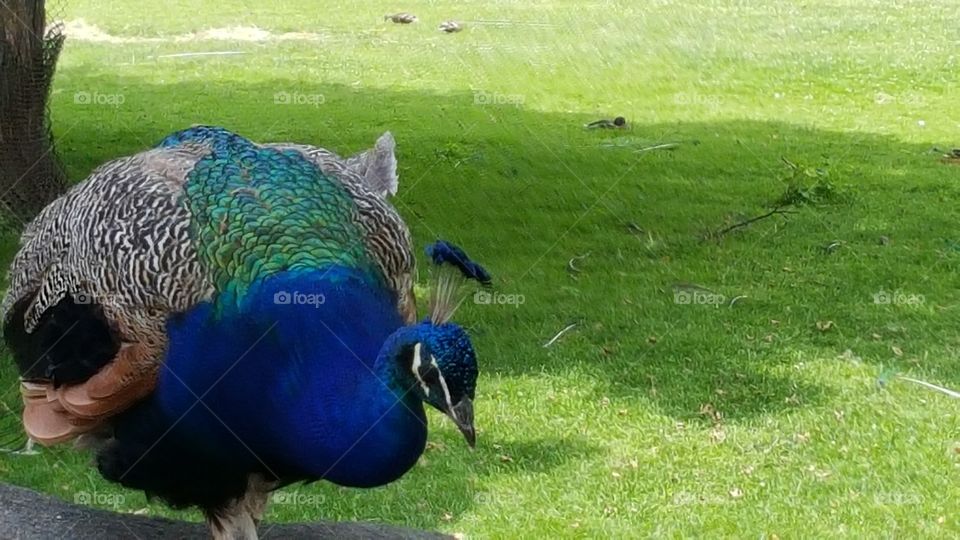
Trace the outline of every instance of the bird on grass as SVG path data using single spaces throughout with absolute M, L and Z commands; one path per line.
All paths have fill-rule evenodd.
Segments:
M 388 20 L 398 24 L 410 24 L 419 21 L 417 16 L 407 12 L 399 12 L 401 13 L 389 14 L 384 16 L 384 20 Z
M 626 127 L 626 121 L 624 117 L 618 116 L 612 120 L 606 119 L 602 119 L 585 124 L 584 128 L 591 129 L 617 129 Z
M 214 538 L 255 538 L 270 491 L 292 483 L 324 479 L 343 486 L 372 487 L 392 482 L 408 471 L 424 451 L 427 433 L 424 402 L 450 417 L 472 447 L 475 443 L 473 408 L 478 368 L 470 337 L 451 319 L 467 279 L 490 276 L 456 247 L 442 242 L 431 249 L 434 274 L 429 317 L 417 322 L 412 290 L 414 265 L 407 228 L 386 198 L 397 189 L 393 139 L 387 133 L 372 150 L 346 160 L 321 148 L 292 144 L 259 145 L 221 128 L 199 126 L 175 133 L 150 150 L 107 163 L 52 204 L 27 226 L 9 273 L 10 287 L 3 301 L 4 338 L 21 374 L 24 407 L 22 421 L 29 438 L 45 446 L 80 439 L 95 448 L 97 468 L 105 478 L 161 499 L 176 508 L 198 507 L 205 514 Z
M 459 32 L 463 29 L 461 24 L 455 21 L 450 20 L 442 22 L 438 27 L 438 29 L 446 33 L 454 33 Z
M 943 154 L 942 160 L 946 163 L 956 164 L 960 164 L 960 148 L 954 148 L 949 151 Z

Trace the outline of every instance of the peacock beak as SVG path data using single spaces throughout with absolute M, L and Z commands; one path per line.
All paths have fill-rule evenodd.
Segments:
M 469 398 L 463 397 L 460 401 L 451 408 L 447 413 L 464 436 L 469 447 L 474 449 L 476 442 L 476 434 L 474 426 L 474 415 L 472 402 Z

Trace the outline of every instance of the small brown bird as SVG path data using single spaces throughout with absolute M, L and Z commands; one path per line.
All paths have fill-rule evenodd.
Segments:
M 417 22 L 418 20 L 417 16 L 407 12 L 400 12 L 400 13 L 385 15 L 383 20 L 389 20 L 395 23 L 402 24 L 409 24 Z
M 599 120 L 586 124 L 584 127 L 588 129 L 595 129 L 599 128 L 604 129 L 623 128 L 626 127 L 626 121 L 624 117 L 618 116 L 612 120 L 604 119 Z
M 450 20 L 442 22 L 438 27 L 438 29 L 446 33 L 454 33 L 459 32 L 463 29 L 461 24 L 455 21 Z

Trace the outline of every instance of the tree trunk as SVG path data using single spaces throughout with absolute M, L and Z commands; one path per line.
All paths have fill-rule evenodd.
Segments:
M 45 29 L 45 0 L 0 0 L 0 209 L 3 213 L 3 225 L 18 227 L 24 225 L 45 206 L 64 191 L 66 184 L 65 176 L 55 154 L 47 116 L 47 103 L 56 61 L 64 40 L 60 25 Z

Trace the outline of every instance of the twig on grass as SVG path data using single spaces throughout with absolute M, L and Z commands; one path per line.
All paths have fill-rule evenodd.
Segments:
M 734 230 L 745 227 L 751 224 L 775 215 L 784 215 L 798 213 L 795 211 L 787 208 L 781 205 L 774 208 L 768 212 L 733 224 L 711 234 L 710 237 L 714 238 L 718 238 Z
M 928 382 L 903 376 L 898 376 L 899 379 L 914 383 L 932 390 L 940 392 L 954 398 L 960 399 L 960 392 L 954 391 Z
M 578 323 L 571 323 L 559 332 L 551 339 L 542 346 L 545 348 L 547 348 L 554 344 L 558 339 L 570 330 L 574 328 Z
M 568 261 L 568 270 L 572 273 L 576 274 L 582 272 L 579 268 L 575 266 L 574 262 L 587 258 L 592 252 L 588 252 L 582 255 L 575 256 Z
M 669 143 L 665 143 L 657 144 L 641 148 L 633 151 L 635 153 L 639 153 L 656 150 L 671 150 L 680 146 L 680 143 L 674 142 Z

